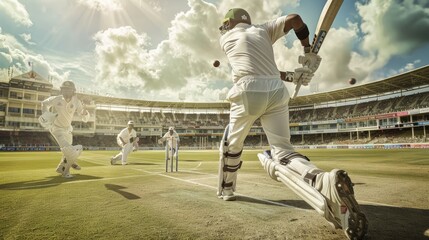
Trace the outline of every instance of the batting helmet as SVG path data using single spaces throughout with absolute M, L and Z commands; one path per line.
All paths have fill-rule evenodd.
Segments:
M 226 14 L 222 22 L 222 26 L 218 29 L 222 32 L 220 33 L 223 34 L 227 31 L 233 29 L 238 23 L 242 23 L 251 24 L 251 19 L 249 13 L 245 10 L 241 8 L 231 8 Z
M 62 89 L 65 88 L 74 90 L 75 91 L 76 91 L 75 84 L 71 81 L 65 81 L 61 84 L 60 88 Z
M 70 98 L 74 95 L 75 95 L 76 90 L 75 85 L 72 81 L 64 81 L 61 85 L 60 87 L 61 93 L 65 98 Z

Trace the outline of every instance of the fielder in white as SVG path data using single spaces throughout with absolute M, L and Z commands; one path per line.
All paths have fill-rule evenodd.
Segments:
M 42 126 L 49 130 L 52 135 L 56 140 L 63 154 L 62 158 L 56 170 L 59 173 L 66 178 L 71 178 L 74 176 L 70 174 L 70 167 L 76 170 L 80 170 L 82 168 L 77 164 L 77 160 L 82 151 L 82 145 L 72 145 L 73 139 L 72 133 L 73 129 L 71 124 L 75 112 L 81 117 L 82 122 L 87 122 L 90 116 L 89 112 L 84 107 L 82 103 L 75 94 L 76 90 L 74 83 L 71 81 L 64 81 L 61 86 L 60 89 L 62 95 L 49 97 L 42 102 L 42 115 L 39 117 L 39 121 Z
M 254 121 L 260 118 L 263 129 L 267 137 L 272 150 L 258 155 L 261 163 L 272 178 L 285 184 L 308 203 L 328 221 L 332 226 L 343 229 L 347 237 L 351 239 L 361 239 L 365 236 L 368 224 L 365 216 L 360 210 L 354 196 L 353 184 L 345 171 L 336 169 L 326 172 L 313 165 L 308 158 L 296 152 L 290 142 L 289 115 L 288 105 L 290 97 L 287 89 L 282 81 L 274 59 L 273 44 L 280 38 L 293 29 L 304 50 L 304 55 L 300 57 L 307 65 L 296 69 L 292 76 L 294 83 L 300 78 L 302 86 L 308 84 L 319 66 L 321 60 L 319 56 L 310 52 L 309 33 L 308 28 L 299 15 L 293 14 L 281 17 L 259 25 L 252 25 L 250 16 L 244 9 L 234 8 L 227 12 L 220 28 L 221 33 L 220 44 L 230 63 L 232 70 L 232 76 L 234 84 L 227 96 L 230 103 L 230 122 L 225 131 L 220 148 L 219 180 L 218 197 L 228 201 L 237 199 L 234 193 L 236 189 L 237 173 L 242 164 L 241 157 L 244 141 Z
M 127 162 L 128 156 L 131 152 L 139 150 L 138 149 L 138 143 L 139 139 L 135 130 L 134 129 L 134 122 L 132 121 L 128 121 L 127 126 L 127 128 L 124 128 L 117 136 L 117 143 L 122 149 L 117 155 L 112 157 L 110 161 L 111 165 L 115 165 L 116 161 L 121 160 L 122 165 L 127 165 L 128 163 Z
M 175 130 L 174 127 L 170 126 L 168 132 L 164 134 L 164 136 L 158 140 L 158 143 L 161 144 L 166 141 L 167 141 L 168 147 L 168 152 L 169 154 L 171 150 L 173 151 L 173 155 L 172 158 L 174 159 L 176 156 L 176 151 L 179 149 L 176 149 L 176 145 L 177 147 L 180 142 L 180 139 L 178 134 Z M 168 159 L 169 161 L 169 156 Z

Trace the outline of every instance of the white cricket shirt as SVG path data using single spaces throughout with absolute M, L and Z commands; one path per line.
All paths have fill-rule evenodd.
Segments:
M 125 128 L 118 134 L 117 138 L 120 142 L 119 138 L 121 137 L 125 143 L 125 144 L 130 143 L 130 138 L 136 138 L 137 136 L 137 134 L 135 130 L 133 129 L 132 128 L 131 132 L 127 129 L 129 128 Z
M 42 103 L 42 112 L 49 111 L 49 108 L 52 108 L 52 112 L 59 113 L 55 120 L 53 124 L 58 127 L 65 128 L 70 127 L 74 114 L 76 111 L 79 113 L 83 110 L 83 106 L 80 100 L 74 95 L 69 102 L 66 102 L 62 95 L 57 96 L 53 96 L 46 99 Z M 85 122 L 89 119 L 89 112 L 81 119 Z M 78 115 L 82 116 L 81 114 Z
M 221 47 L 227 56 L 232 68 L 233 82 L 235 83 L 244 76 L 275 76 L 279 77 L 279 71 L 275 63 L 273 49 L 272 45 L 281 37 L 285 35 L 284 30 L 284 25 L 286 20 L 286 16 L 283 16 L 276 19 L 260 25 L 251 25 L 243 23 L 237 24 L 233 29 L 226 32 L 220 39 L 220 43 Z

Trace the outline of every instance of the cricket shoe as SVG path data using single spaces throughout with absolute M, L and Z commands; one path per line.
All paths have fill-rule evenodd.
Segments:
M 316 186 L 320 186 L 322 184 L 320 192 L 326 198 L 327 206 L 325 213 L 325 217 L 328 222 L 336 228 L 340 228 L 344 230 L 346 236 L 352 240 L 364 239 L 368 228 L 368 222 L 365 215 L 361 211 L 359 205 L 354 196 L 353 184 L 347 173 L 343 170 L 334 169 L 330 172 L 320 174 L 321 179 L 317 179 Z
M 74 176 L 69 173 L 65 174 L 63 174 L 63 177 L 67 179 L 73 178 Z
M 222 193 L 223 194 L 218 197 L 222 199 L 225 201 L 234 201 L 236 200 L 236 196 L 235 196 L 233 191 L 230 189 L 223 189 Z
M 112 165 L 116 164 L 114 162 L 114 157 L 111 157 L 110 160 L 110 164 Z
M 65 165 L 61 163 L 61 165 L 60 163 L 56 169 L 56 172 L 63 175 L 65 169 Z
M 76 170 L 81 170 L 81 167 L 77 164 L 72 164 L 72 166 L 71 167 Z

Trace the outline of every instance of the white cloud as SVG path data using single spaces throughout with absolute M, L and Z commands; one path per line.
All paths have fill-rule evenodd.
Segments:
M 410 53 L 423 45 L 428 44 L 429 40 L 429 35 L 426 30 L 429 29 L 429 1 L 423 0 L 418 4 L 413 0 L 372 0 L 366 5 L 358 3 L 356 4 L 358 11 L 362 18 L 361 28 L 364 35 L 362 45 L 362 49 L 368 53 L 374 54 L 374 60 L 370 67 L 374 69 L 383 67 L 391 58 L 398 55 Z
M 13 68 L 13 76 L 16 76 L 31 70 L 31 66 L 27 63 L 31 62 L 33 64 L 34 70 L 43 76 L 44 78 L 53 77 L 53 81 L 54 85 L 59 85 L 62 80 L 67 78 L 70 73 L 59 73 L 42 55 L 34 53 L 25 47 L 14 37 L 10 35 L 0 33 L 0 68 Z
M 78 0 L 78 3 L 91 9 L 98 11 L 102 13 L 109 13 L 113 11 L 118 11 L 123 9 L 123 7 L 119 0 Z
M 368 82 L 414 69 L 416 64 L 420 63 L 419 59 L 396 70 L 384 71 L 381 76 L 379 72 L 395 57 L 411 53 L 420 47 L 429 43 L 429 36 L 424 29 L 429 29 L 429 1 L 425 0 L 419 2 L 422 4 L 414 4 L 415 1 L 409 0 L 402 1 L 396 0 L 372 0 L 366 5 L 357 2 L 356 6 L 361 17 L 361 24 L 351 23 L 345 28 L 331 29 L 319 54 L 323 57 L 321 64 L 313 79 L 312 83 L 318 85 L 321 91 L 328 91 L 348 87 L 347 80 L 352 77 L 357 79 L 359 84 Z M 283 59 L 283 63 L 296 67 L 296 62 Z M 309 88 L 302 88 L 301 95 L 310 93 Z M 289 48 L 285 51 L 293 55 L 300 54 Z M 295 40 L 294 45 L 298 47 L 299 42 Z
M 18 24 L 28 27 L 32 26 L 33 24 L 26 9 L 24 5 L 22 4 L 17 0 L 1 0 L 0 3 L 0 13 L 2 13 L 9 17 L 15 22 Z
M 219 0 L 215 6 L 202 0 L 189 0 L 187 10 L 176 14 L 177 9 L 183 9 L 184 2 L 178 3 L 165 0 L 78 0 L 74 7 L 85 8 L 96 11 L 83 16 L 95 17 L 103 13 L 104 24 L 116 23 L 114 28 L 103 29 L 94 35 L 96 67 L 93 67 L 94 57 L 92 52 L 79 52 L 79 46 L 86 46 L 77 41 L 88 37 L 68 29 L 66 24 L 58 24 L 50 27 L 44 40 L 38 39 L 37 45 L 44 48 L 46 43 L 51 52 L 41 55 L 30 50 L 34 43 L 30 32 L 13 36 L 3 33 L 0 26 L 0 67 L 15 66 L 15 73 L 29 71 L 28 61 L 32 61 L 37 72 L 46 77 L 55 76 L 54 84 L 58 84 L 63 80 L 71 78 L 80 85 L 92 81 L 87 87 L 96 89 L 116 96 L 143 99 L 177 101 L 179 93 L 185 96 L 185 101 L 219 101 L 219 94 L 225 94 L 232 84 L 229 65 L 219 46 L 219 26 L 224 14 L 232 7 L 243 7 L 250 13 L 253 23 L 261 23 L 275 18 L 283 14 L 280 9 L 287 7 L 298 7 L 300 0 L 262 0 L 258 1 L 238 0 Z M 355 3 L 359 16 L 352 18 L 347 26 L 330 30 L 320 54 L 323 60 L 312 82 L 321 91 L 328 91 L 348 86 L 347 80 L 351 77 L 358 79 L 358 83 L 363 83 L 410 70 L 421 64 L 420 60 L 411 61 L 389 71 L 383 70 L 393 60 L 409 54 L 429 43 L 429 34 L 426 33 L 429 28 L 429 0 L 372 0 Z M 280 70 L 292 70 L 299 66 L 297 59 L 302 52 L 302 47 L 292 31 L 290 37 L 281 39 L 274 45 L 276 61 Z M 0 15 L 16 22 L 16 26 L 33 26 L 26 8 L 34 10 L 27 1 L 25 6 L 17 0 L 0 0 Z M 66 57 L 67 51 L 54 52 L 52 41 L 58 40 L 64 45 L 64 34 L 57 29 L 62 29 L 79 37 L 74 39 L 75 52 Z M 153 46 L 147 34 L 153 32 L 148 25 L 165 32 L 165 26 L 169 26 L 167 39 Z M 130 20 L 142 21 L 128 10 L 132 7 L 140 7 L 139 14 L 150 19 L 144 26 Z M 79 29 L 91 27 L 90 18 L 79 19 L 89 25 L 83 26 L 71 18 L 60 23 L 75 22 Z M 212 64 L 215 59 L 221 60 L 220 68 L 213 68 Z M 51 12 L 46 4 L 40 8 L 42 13 Z M 309 93 L 309 87 L 302 87 L 301 94 Z M 162 37 L 154 35 L 150 36 L 158 43 Z M 74 17 L 73 9 L 69 9 L 67 16 Z M 110 13 L 121 10 L 124 15 Z M 284 44 L 292 39 L 292 43 L 288 44 L 289 48 Z M 291 91 L 295 85 L 287 84 Z M 175 18 L 170 23 L 171 15 Z M 41 1 L 45 3 L 53 0 Z
M 150 49 L 150 40 L 145 33 L 139 33 L 131 27 L 113 28 L 98 32 L 94 37 L 96 43 L 97 65 L 97 75 L 96 80 L 106 92 L 113 92 L 118 95 L 123 94 L 141 96 L 146 99 L 178 100 L 178 92 L 186 92 L 186 100 L 196 97 L 199 101 L 218 100 L 216 93 L 223 91 L 217 89 L 230 83 L 229 70 L 218 43 L 219 34 L 217 28 L 219 16 L 214 5 L 209 4 L 200 0 L 189 0 L 190 11 L 177 14 L 169 29 L 169 38 L 161 42 L 154 49 Z M 224 63 L 218 68 L 212 68 L 212 62 L 217 59 Z
M 26 34 L 27 33 L 23 33 L 19 35 L 27 44 L 31 45 L 35 45 L 35 43 L 33 42 L 31 42 L 31 38 L 32 38 L 30 33 Z
M 180 93 L 186 93 L 186 100 L 201 101 L 219 101 L 219 94 L 225 94 L 228 88 L 232 85 L 229 66 L 225 56 L 219 47 L 219 30 L 220 20 L 230 6 L 246 6 L 249 12 L 254 14 L 252 18 L 254 22 L 261 22 L 278 17 L 281 13 L 279 8 L 284 2 L 278 0 L 264 1 L 248 1 L 242 0 L 236 1 L 228 0 L 222 1 L 219 7 L 201 0 L 188 0 L 189 10 L 177 14 L 171 23 L 168 38 L 157 45 L 154 49 L 150 49 L 150 40 L 145 33 L 139 33 L 131 27 L 113 28 L 98 32 L 95 36 L 97 60 L 97 74 L 96 81 L 106 92 L 110 91 L 117 95 L 124 94 L 141 96 L 145 99 L 177 100 Z M 216 58 L 221 62 L 220 68 L 215 68 L 211 65 Z M 286 4 L 296 5 L 298 1 L 290 1 Z
M 416 64 L 422 63 L 420 59 L 418 59 L 406 64 L 402 67 L 398 69 L 391 70 L 389 73 L 390 76 L 395 75 L 397 75 L 406 72 L 410 71 L 416 68 Z

